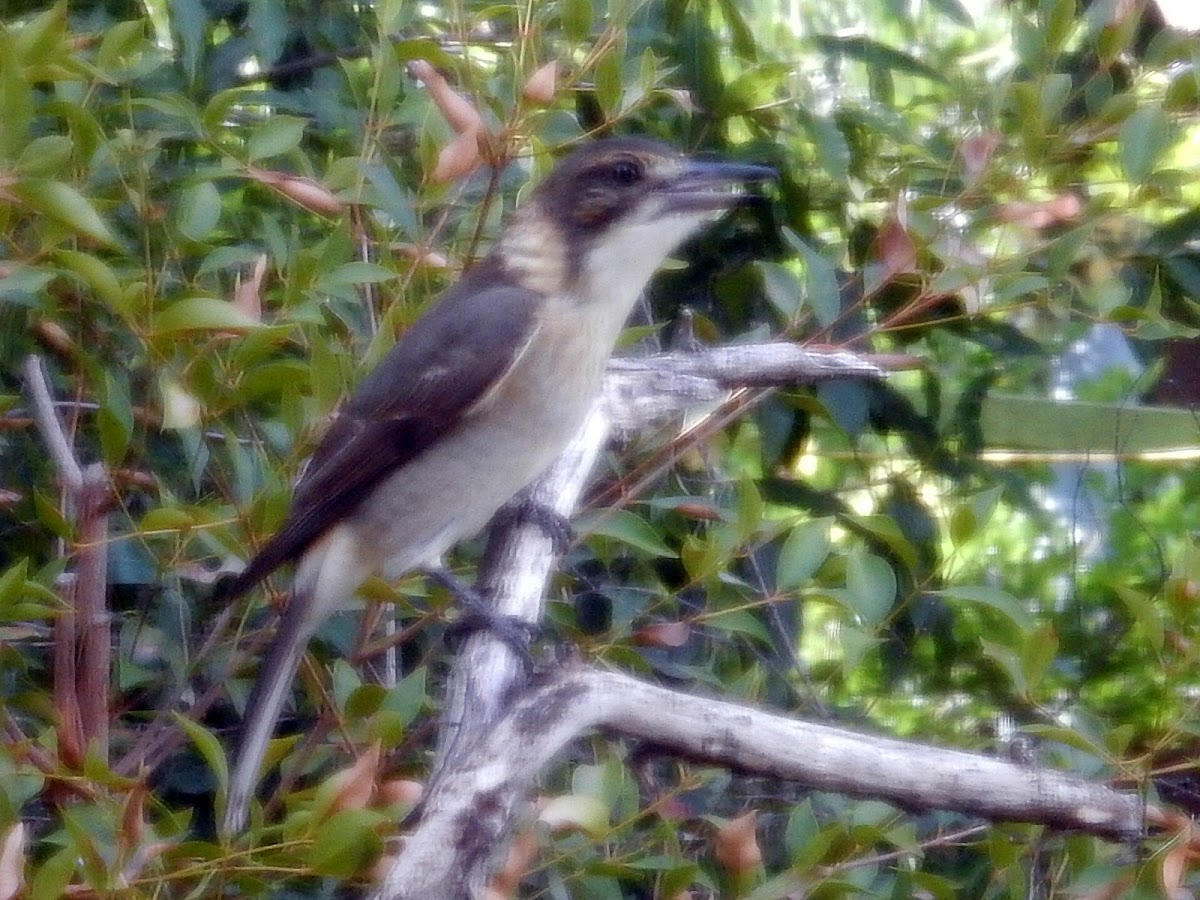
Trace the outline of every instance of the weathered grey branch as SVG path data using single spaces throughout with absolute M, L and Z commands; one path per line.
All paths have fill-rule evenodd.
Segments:
M 398 861 L 378 894 L 388 898 L 455 898 L 476 896 L 483 886 L 479 879 L 495 846 L 502 843 L 517 803 L 530 790 L 539 772 L 571 741 L 596 728 L 647 741 L 694 759 L 755 773 L 794 780 L 812 788 L 884 799 L 902 806 L 948 809 L 992 819 L 1034 822 L 1123 839 L 1138 837 L 1142 829 L 1144 806 L 1139 798 L 1070 775 L 961 751 L 944 749 L 807 722 L 721 700 L 684 694 L 613 672 L 579 665 L 565 667 L 524 692 L 468 753 L 458 754 L 433 785 L 418 829 L 406 839 Z
M 517 807 L 541 771 L 568 742 L 595 728 L 647 741 L 690 757 L 798 781 L 812 787 L 886 799 L 902 805 L 951 809 L 991 818 L 1031 821 L 1123 838 L 1141 833 L 1143 808 L 1138 798 L 1066 775 L 971 754 L 850 732 L 721 701 L 678 693 L 622 675 L 579 666 L 566 667 L 534 685 L 525 685 L 521 666 L 505 643 L 484 632 L 469 639 L 452 672 L 434 774 L 420 819 L 374 897 L 384 900 L 478 897 L 496 864 Z M 738 387 L 770 387 L 840 377 L 876 377 L 911 360 L 873 360 L 838 351 L 822 351 L 775 343 L 614 361 L 606 381 L 604 396 L 571 446 L 532 490 L 534 502 L 570 514 L 616 419 L 625 428 L 639 427 L 689 407 L 719 400 Z M 536 526 L 518 525 L 494 534 L 481 583 L 500 613 L 534 624 L 540 620 L 546 584 L 555 563 L 553 542 Z
M 836 378 L 882 377 L 887 369 L 870 358 L 837 349 L 812 349 L 785 342 L 764 343 L 708 348 L 695 352 L 674 352 L 642 357 L 614 359 L 610 362 L 604 388 L 606 414 L 618 429 L 632 431 L 695 406 L 720 400 L 737 388 L 808 384 Z M 910 360 L 890 357 L 880 361 L 896 365 L 911 365 Z

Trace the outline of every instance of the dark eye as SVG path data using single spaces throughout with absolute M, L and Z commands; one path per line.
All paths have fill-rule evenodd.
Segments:
M 613 163 L 610 174 L 613 181 L 621 185 L 634 185 L 642 179 L 643 173 L 641 165 L 635 161 L 624 158 Z

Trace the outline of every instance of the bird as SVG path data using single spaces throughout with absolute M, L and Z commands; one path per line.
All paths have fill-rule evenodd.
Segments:
M 351 604 L 357 588 L 374 573 L 394 581 L 410 571 L 435 566 L 447 550 L 481 530 L 496 512 L 544 471 L 577 432 L 600 390 L 604 370 L 631 310 L 659 266 L 679 245 L 747 197 L 741 186 L 774 178 L 773 169 L 752 164 L 697 159 L 646 137 L 612 137 L 583 144 L 557 162 L 505 225 L 490 252 L 461 276 L 402 336 L 341 406 L 296 483 L 290 507 L 280 528 L 221 592 L 225 603 L 246 593 L 283 564 L 294 563 L 291 589 L 271 644 L 247 700 L 226 795 L 221 831 L 229 836 L 243 830 L 264 755 L 305 648 L 319 626 L 333 611 Z

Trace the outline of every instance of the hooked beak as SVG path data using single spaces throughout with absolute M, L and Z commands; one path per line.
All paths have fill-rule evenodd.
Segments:
M 668 210 L 681 212 L 696 211 L 723 211 L 746 201 L 749 196 L 739 190 L 745 185 L 778 179 L 778 173 L 772 168 L 756 165 L 724 162 L 688 161 L 679 175 L 658 188 L 664 199 Z

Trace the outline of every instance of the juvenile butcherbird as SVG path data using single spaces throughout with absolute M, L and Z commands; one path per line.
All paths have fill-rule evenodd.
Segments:
M 491 253 L 462 277 L 400 340 L 341 408 L 298 482 L 284 525 L 222 592 L 227 600 L 241 595 L 283 563 L 295 562 L 292 590 L 273 642 L 247 702 L 223 820 L 224 834 L 241 831 L 264 753 L 305 647 L 319 625 L 373 573 L 393 580 L 418 567 L 432 565 L 455 543 L 478 532 L 501 506 L 535 479 L 572 439 L 598 393 L 604 369 L 631 308 L 662 261 L 687 238 L 741 200 L 733 187 L 774 177 L 774 171 L 760 166 L 695 161 L 651 139 L 623 138 L 588 143 L 558 163 L 509 222 Z

